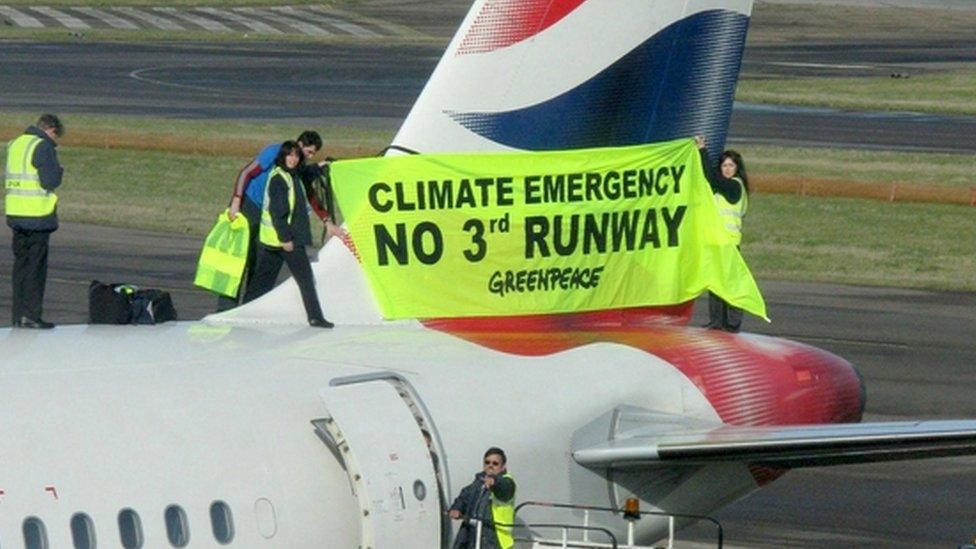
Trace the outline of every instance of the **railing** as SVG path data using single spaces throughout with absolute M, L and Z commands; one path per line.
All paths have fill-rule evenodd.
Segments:
M 505 524 L 493 521 L 492 525 L 512 528 L 529 529 L 540 529 L 547 528 L 560 529 L 562 534 L 561 540 L 537 540 L 549 543 L 560 543 L 562 548 L 577 547 L 586 547 L 618 549 L 619 545 L 616 536 L 608 529 L 596 526 L 582 526 L 563 524 L 526 523 L 520 524 Z M 588 538 L 590 532 L 599 532 L 607 536 L 609 543 L 594 544 L 588 540 L 585 545 L 580 545 L 580 542 L 570 540 L 568 535 L 571 530 L 583 531 L 584 538 Z M 475 523 L 475 549 L 481 549 L 481 542 L 484 525 L 483 521 L 465 516 L 462 520 Z M 537 541 L 532 539 L 524 540 L 519 537 L 519 541 Z
M 536 501 L 527 501 L 518 505 L 515 509 L 516 517 L 520 510 L 526 507 L 542 507 L 574 510 L 583 512 L 583 538 L 580 542 L 591 545 L 573 545 L 577 547 L 610 547 L 604 544 L 595 544 L 589 540 L 588 531 L 584 530 L 589 528 L 590 512 L 594 511 L 615 514 L 623 514 L 623 510 L 606 507 L 589 506 Z M 712 523 L 716 528 L 717 548 L 722 549 L 724 540 L 724 532 L 720 523 L 710 516 L 678 513 L 670 513 L 655 511 L 638 511 L 634 513 L 644 516 L 656 516 L 668 518 L 669 531 L 667 549 L 674 549 L 675 519 L 703 520 Z M 628 520 L 627 544 L 621 547 L 634 547 L 634 532 L 635 520 Z M 612 547 L 617 547 L 616 541 L 614 537 Z

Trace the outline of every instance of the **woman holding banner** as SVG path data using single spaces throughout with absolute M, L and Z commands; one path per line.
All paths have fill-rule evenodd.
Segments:
M 724 227 L 729 233 L 738 248 L 741 241 L 742 222 L 747 210 L 749 189 L 748 178 L 742 156 L 734 150 L 726 150 L 720 157 L 717 168 L 709 162 L 705 140 L 700 136 L 695 137 L 702 159 L 702 165 L 713 192 Z M 713 293 L 709 291 L 709 323 L 704 326 L 713 329 L 719 329 L 734 333 L 740 331 L 743 315 L 742 310 L 729 304 Z

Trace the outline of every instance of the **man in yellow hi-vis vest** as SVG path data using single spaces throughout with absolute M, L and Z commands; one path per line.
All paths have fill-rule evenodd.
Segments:
M 46 283 L 50 234 L 58 228 L 57 207 L 58 198 L 53 192 L 62 183 L 63 169 L 59 163 L 56 151 L 57 141 L 63 134 L 64 128 L 58 117 L 52 114 L 43 114 L 35 125 L 28 127 L 23 134 L 8 143 L 5 173 L 5 211 L 7 223 L 13 233 L 13 248 L 15 259 L 13 268 L 12 321 L 14 327 L 48 329 L 55 325 L 42 319 L 42 306 Z
M 453 519 L 466 519 L 459 529 L 453 545 L 453 549 L 467 549 L 477 547 L 476 525 L 467 519 L 479 520 L 483 523 L 480 547 L 487 549 L 510 549 L 514 544 L 512 529 L 514 518 L 516 483 L 507 470 L 507 457 L 502 449 L 493 446 L 484 453 L 484 470 L 476 474 L 473 482 L 464 488 L 452 504 L 448 514 Z

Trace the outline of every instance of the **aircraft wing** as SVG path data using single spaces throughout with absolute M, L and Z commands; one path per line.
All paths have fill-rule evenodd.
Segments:
M 666 433 L 647 428 L 620 433 L 615 439 L 595 446 L 575 450 L 572 455 L 579 464 L 589 467 L 631 468 L 652 465 L 699 464 L 733 461 L 753 463 L 778 468 L 791 468 L 976 454 L 976 420 L 951 420 L 947 421 L 931 421 L 752 427 L 724 425 L 715 429 Z

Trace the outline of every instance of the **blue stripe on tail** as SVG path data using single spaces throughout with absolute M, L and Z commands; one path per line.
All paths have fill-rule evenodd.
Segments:
M 720 153 L 724 147 L 749 18 L 739 13 L 723 9 L 699 13 L 672 24 L 584 83 L 554 98 L 532 106 L 506 112 L 446 112 L 457 122 L 471 131 L 504 145 L 523 150 L 550 150 L 629 145 L 667 140 L 699 134 L 706 137 L 713 155 Z

